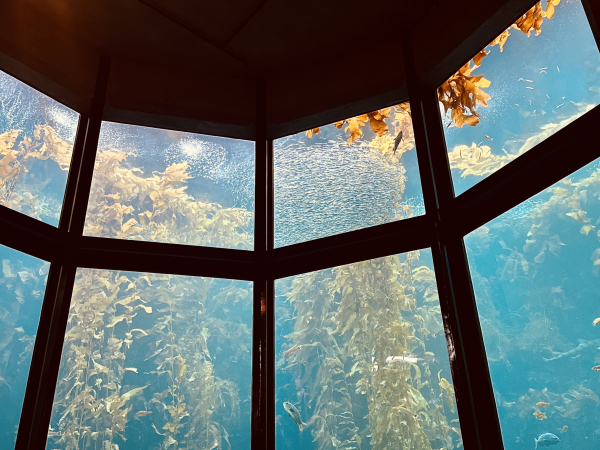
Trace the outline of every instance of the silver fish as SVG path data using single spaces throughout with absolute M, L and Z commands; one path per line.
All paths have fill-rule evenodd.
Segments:
M 302 432 L 304 428 L 308 426 L 307 424 L 303 422 L 301 418 L 300 413 L 296 407 L 292 404 L 289 402 L 283 402 L 284 409 L 299 427 L 301 433 Z
M 534 438 L 535 444 L 535 449 L 539 447 L 546 447 L 554 445 L 560 442 L 560 439 L 555 435 L 551 433 L 543 433 L 538 439 Z

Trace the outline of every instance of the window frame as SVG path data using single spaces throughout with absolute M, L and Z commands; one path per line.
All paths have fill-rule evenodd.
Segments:
M 502 438 L 463 238 L 472 231 L 599 157 L 596 126 L 600 121 L 600 105 L 459 196 L 455 196 L 436 91 L 437 86 L 417 74 L 410 32 L 405 30 L 400 38 L 409 98 L 411 106 L 417 154 L 426 215 L 274 249 L 274 204 L 273 139 L 279 137 L 269 129 L 267 119 L 267 82 L 259 79 L 256 86 L 255 162 L 255 210 L 254 251 L 201 247 L 82 236 L 101 124 L 111 114 L 105 102 L 109 82 L 111 61 L 106 57 L 101 57 L 93 100 L 89 111 L 81 112 L 60 220 L 57 228 L 0 205 L 0 244 L 51 262 L 16 442 L 16 449 L 41 450 L 46 448 L 46 431 L 49 423 L 75 275 L 78 267 L 248 280 L 253 282 L 252 414 L 251 449 L 275 449 L 275 346 L 274 283 L 276 279 L 355 262 L 430 247 L 432 251 L 463 437 L 467 449 L 503 450 Z M 600 17 L 600 0 L 581 0 L 597 44 L 600 40 L 596 17 Z M 522 14 L 538 1 L 524 0 Z M 511 18 L 498 34 L 516 19 Z M 445 74 L 446 78 L 456 71 L 457 67 Z M 481 42 L 474 54 L 488 42 Z M 587 152 L 573 150 L 586 147 Z M 390 97 L 390 104 L 398 102 Z

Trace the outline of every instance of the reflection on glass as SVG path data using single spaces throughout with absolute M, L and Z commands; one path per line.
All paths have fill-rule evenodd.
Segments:
M 211 449 L 250 448 L 252 284 L 248 282 L 206 278 L 79 269 L 73 293 L 47 443 L 47 448 L 64 450 L 81 449 L 121 450 L 130 449 Z
M 390 256 L 278 280 L 276 284 L 276 425 L 277 449 L 367 449 L 385 449 L 400 448 L 426 450 L 445 448 L 452 450 L 462 445 L 447 350 L 430 250 L 422 250 L 396 256 Z
M 239 249 L 253 249 L 254 177 L 254 142 L 105 122 L 102 127 L 84 233 L 93 236 Z
M 275 246 L 279 247 L 324 237 L 423 214 L 424 210 L 410 111 L 408 103 L 398 105 L 276 140 L 274 144 L 275 216 Z
M 447 110 L 445 134 L 456 195 L 460 194 L 561 129 L 600 103 L 600 55 L 581 2 L 553 0 L 538 3 L 438 89 L 442 111 Z
M 0 275 L 0 449 L 13 449 L 15 443 L 31 360 L 35 338 L 38 326 L 49 266 L 46 262 L 0 245 L 0 259 L 2 265 Z
M 600 233 L 598 227 L 600 216 L 600 165 L 595 162 L 468 235 L 465 239 L 480 319 L 506 449 L 531 449 L 542 434 L 551 433 L 561 439 L 556 448 L 587 448 L 598 439 L 598 413 L 600 386 L 598 375 L 600 360 L 600 304 L 598 300 L 600 268 Z
M 72 152 L 73 144 L 78 123 L 79 115 L 75 112 L 6 74 L 0 70 L 0 204 L 55 226 L 58 225 Z

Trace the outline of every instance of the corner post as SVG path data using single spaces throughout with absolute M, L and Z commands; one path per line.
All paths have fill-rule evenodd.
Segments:
M 267 121 L 267 88 L 265 80 L 259 78 L 257 82 L 256 97 L 256 116 L 255 139 L 256 160 L 255 183 L 255 219 L 254 262 L 255 273 L 254 280 L 253 353 L 252 376 L 252 431 L 251 446 L 252 450 L 275 449 L 274 415 L 274 308 L 274 282 L 268 261 L 274 245 L 273 176 L 273 149 L 272 140 L 268 138 Z
M 445 219 L 444 211 L 451 211 L 454 204 L 454 190 L 448 162 L 445 141 L 435 89 L 422 83 L 416 67 L 411 35 L 409 30 L 402 35 L 402 50 L 415 136 L 417 157 L 420 169 L 426 213 L 434 224 L 437 236 L 432 236 L 432 251 L 442 313 L 464 444 L 467 449 L 504 450 L 499 421 L 495 407 L 495 402 L 466 254 L 462 235 L 456 232 L 450 220 Z
M 53 402 L 76 271 L 73 261 L 83 230 L 92 178 L 110 71 L 110 58 L 101 57 L 91 109 L 89 113 L 81 116 L 78 128 L 59 226 L 59 252 L 52 258 L 31 363 L 15 447 L 16 450 L 41 450 L 45 449 Z

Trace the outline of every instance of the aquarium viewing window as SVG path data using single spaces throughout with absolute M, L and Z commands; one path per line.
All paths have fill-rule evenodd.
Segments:
M 0 118 L 0 450 L 285 449 L 526 450 L 541 447 L 587 447 L 598 441 L 597 408 L 600 404 L 600 312 L 597 295 L 600 277 L 600 149 L 598 142 L 600 71 L 597 22 L 590 0 L 528 2 L 500 28 L 465 40 L 471 54 L 426 78 L 418 71 L 411 34 L 400 33 L 397 50 L 405 67 L 401 90 L 376 96 L 368 108 L 343 106 L 329 114 L 308 116 L 286 129 L 268 121 L 269 82 L 256 80 L 256 121 L 247 140 L 223 124 L 177 121 L 174 116 L 116 115 L 107 95 L 119 63 L 101 57 L 91 106 L 71 109 L 16 78 L 0 63 Z

